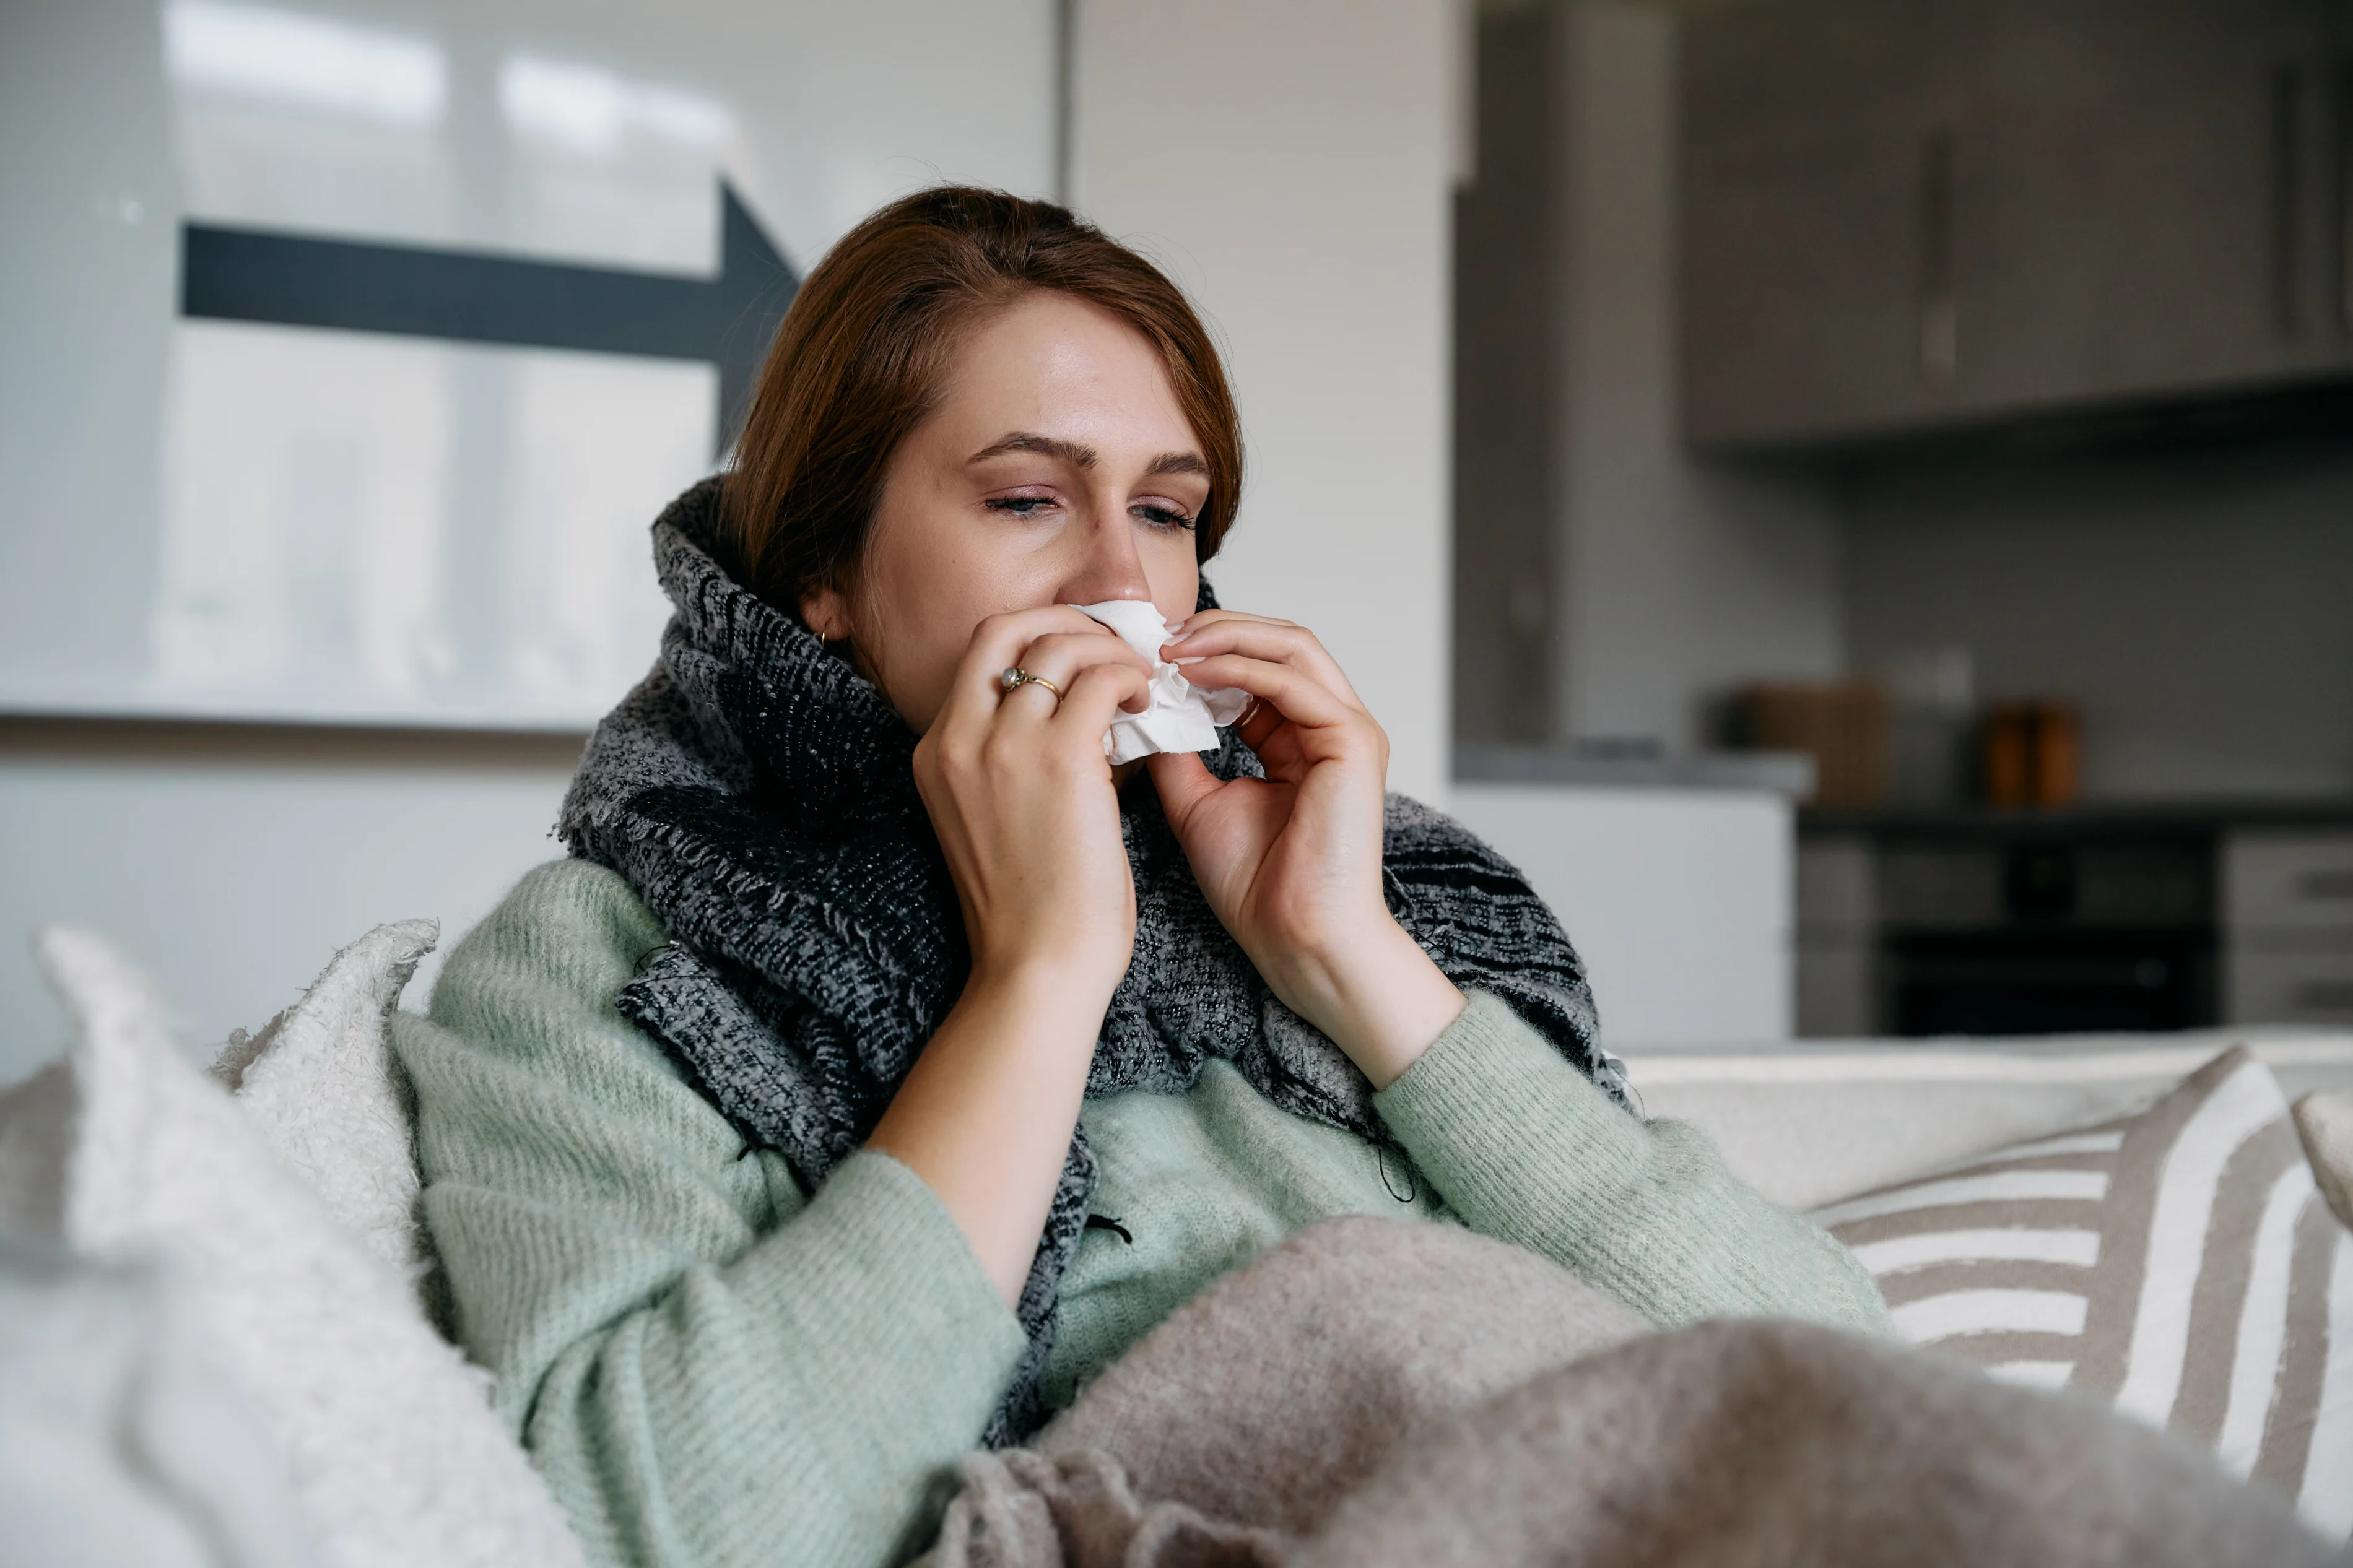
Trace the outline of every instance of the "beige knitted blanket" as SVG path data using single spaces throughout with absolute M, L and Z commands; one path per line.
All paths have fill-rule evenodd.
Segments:
M 2004 1386 L 1968 1368 L 1895 1345 L 1787 1321 L 1726 1321 L 1655 1334 L 1625 1308 L 1542 1258 L 1452 1226 L 1348 1217 L 1307 1230 L 1179 1310 L 1098 1379 L 1029 1448 L 969 1456 L 928 1568 L 1184 1568 L 1407 1564 L 1847 1565 L 2113 1564 L 2148 1568 L 2338 1562 L 2279 1500 L 2228 1478 L 2201 1452 L 2083 1400 Z

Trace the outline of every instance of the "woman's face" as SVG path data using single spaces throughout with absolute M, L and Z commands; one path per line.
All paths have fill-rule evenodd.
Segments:
M 938 714 L 976 625 L 990 615 L 1060 604 L 1149 599 L 1172 622 L 1192 614 L 1198 586 L 1192 524 L 1208 500 L 1208 468 L 1152 342 L 1110 312 L 1063 293 L 1034 292 L 992 316 L 970 335 L 936 409 L 902 441 L 889 466 L 856 585 L 848 593 L 814 589 L 802 602 L 803 619 L 826 639 L 846 637 L 902 715 L 920 734 Z

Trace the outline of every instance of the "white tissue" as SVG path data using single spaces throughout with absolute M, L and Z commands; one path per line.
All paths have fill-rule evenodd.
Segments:
M 1115 765 L 1156 752 L 1211 751 L 1219 746 L 1216 726 L 1234 723 L 1250 706 L 1250 694 L 1239 689 L 1201 689 L 1191 686 L 1176 665 L 1162 661 L 1158 651 L 1169 642 L 1174 628 L 1149 601 L 1127 600 L 1071 606 L 1110 628 L 1136 651 L 1154 663 L 1150 706 L 1142 713 L 1117 712 L 1103 740 L 1105 752 Z

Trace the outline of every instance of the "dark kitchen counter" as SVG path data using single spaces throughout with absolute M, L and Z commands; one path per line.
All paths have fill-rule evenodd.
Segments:
M 1975 805 L 1852 809 L 1802 808 L 1799 815 L 1799 832 L 1807 836 L 1982 842 L 2044 838 L 2076 840 L 2210 836 L 2232 829 L 2353 829 L 2353 795 L 2302 798 L 2120 801 L 2092 801 L 2052 809 L 2010 809 Z

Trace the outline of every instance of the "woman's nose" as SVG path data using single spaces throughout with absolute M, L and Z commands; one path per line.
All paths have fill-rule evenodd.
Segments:
M 1151 594 L 1133 531 L 1123 509 L 1114 509 L 1107 515 L 1098 511 L 1077 543 L 1080 549 L 1056 595 L 1057 603 L 1083 605 L 1117 600 L 1147 600 Z

